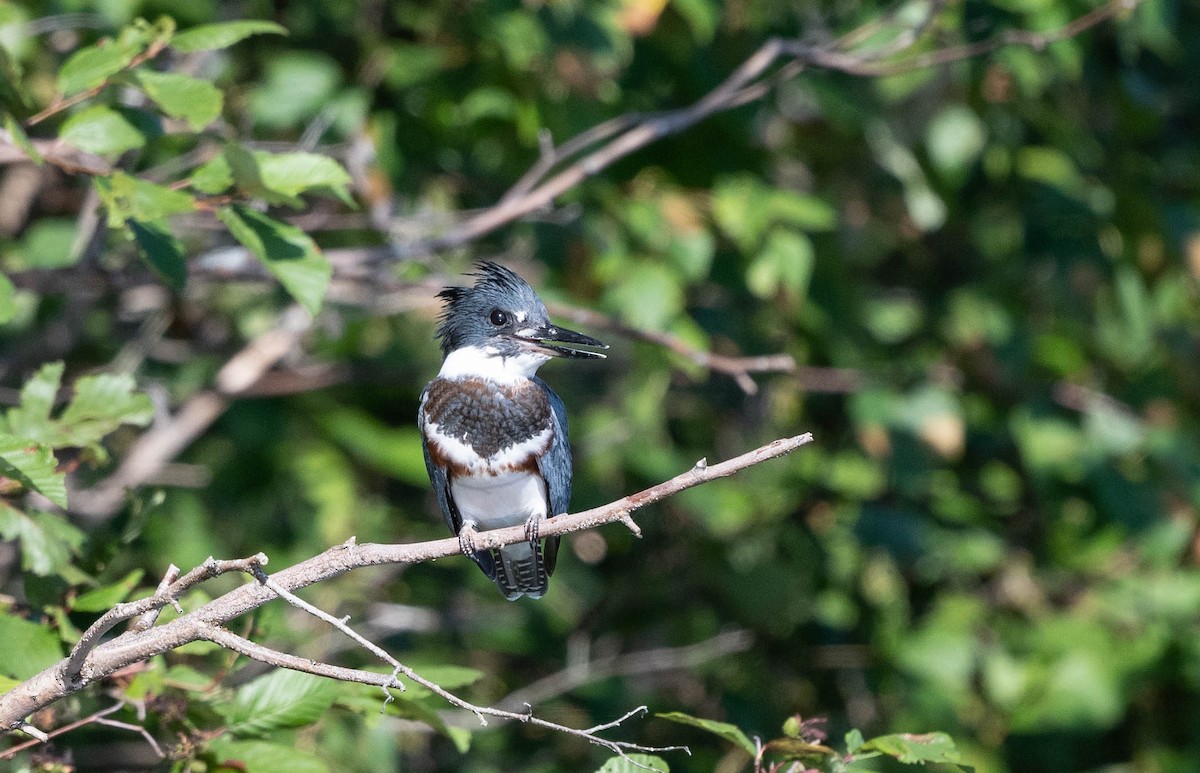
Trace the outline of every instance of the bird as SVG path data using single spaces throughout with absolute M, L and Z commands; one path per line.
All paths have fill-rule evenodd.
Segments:
M 564 401 L 535 373 L 550 358 L 603 359 L 605 355 L 591 349 L 608 349 L 607 345 L 592 337 L 552 324 L 545 306 L 530 285 L 515 272 L 496 263 L 482 262 L 472 274 L 475 280 L 472 287 L 447 287 L 437 294 L 444 304 L 437 334 L 444 357 L 440 371 L 421 393 L 418 421 L 429 478 L 447 525 L 459 539 L 459 547 L 497 586 L 507 600 L 544 597 L 556 562 L 559 537 L 538 538 L 544 520 L 567 511 L 571 497 L 572 463 Z M 476 533 L 524 523 L 527 541 L 494 549 L 476 550 Z

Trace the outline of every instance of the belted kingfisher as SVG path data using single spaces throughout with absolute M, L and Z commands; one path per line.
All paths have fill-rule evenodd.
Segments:
M 448 526 L 458 537 L 461 548 L 499 588 L 507 599 L 543 597 L 556 562 L 558 537 L 546 538 L 544 549 L 538 536 L 542 520 L 566 512 L 570 502 L 572 469 L 565 408 L 560 398 L 535 373 L 550 357 L 603 358 L 604 354 L 556 344 L 608 348 L 595 338 L 552 325 L 543 302 L 520 276 L 498 264 L 481 262 L 473 288 L 449 287 L 440 292 L 444 307 L 438 334 L 445 357 L 439 375 L 427 385 L 421 396 L 419 422 L 429 476 Z M 482 552 L 475 548 L 474 535 L 479 531 L 523 524 L 529 541 Z

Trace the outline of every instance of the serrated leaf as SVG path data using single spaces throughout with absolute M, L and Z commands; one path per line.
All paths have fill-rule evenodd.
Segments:
M 60 432 L 55 445 L 86 446 L 96 442 L 123 424 L 145 426 L 153 418 L 154 408 L 148 396 L 134 391 L 136 386 L 134 378 L 128 374 L 98 374 L 79 378 L 74 384 L 74 396 L 58 420 Z
M 301 672 L 277 669 L 239 688 L 231 703 L 217 708 L 227 720 L 229 733 L 241 737 L 260 736 L 279 729 L 300 727 L 312 724 L 328 710 L 336 697 L 335 683 L 328 679 Z
M 63 656 L 59 638 L 49 628 L 10 614 L 2 614 L 0 618 L 0 673 L 13 679 L 26 680 L 58 662 Z
M 73 611 L 88 612 L 104 612 L 128 598 L 141 581 L 144 575 L 144 571 L 140 569 L 135 569 L 117 582 L 91 590 L 79 595 L 75 600 L 72 606 Z
M 57 81 L 58 88 L 66 97 L 100 85 L 112 76 L 129 66 L 135 57 L 143 50 L 143 46 L 138 44 L 125 44 L 109 39 L 76 51 L 63 65 L 58 74 Z
M 57 461 L 50 447 L 25 438 L 0 432 L 0 475 L 18 481 L 25 488 L 39 492 L 55 504 L 63 508 L 67 508 L 67 496 L 65 486 L 65 474 L 57 471 Z
M 311 313 L 315 315 L 319 310 L 332 273 L 332 267 L 309 236 L 298 228 L 278 221 L 255 211 L 239 207 L 229 207 L 218 210 L 217 217 L 229 227 L 231 234 L 261 260 L 293 297 Z
M 138 245 L 140 253 L 150 267 L 168 286 L 177 291 L 182 290 L 186 282 L 187 268 L 183 247 L 171 232 L 158 224 L 141 222 L 131 219 L 125 222 Z
M 755 745 L 740 728 L 732 724 L 699 718 L 681 712 L 658 713 L 656 716 L 674 722 L 699 728 L 716 735 L 740 747 L 753 757 L 757 751 Z
M 903 763 L 946 763 L 953 764 L 961 762 L 961 756 L 949 735 L 942 732 L 920 734 L 895 734 L 876 737 L 862 745 L 861 751 L 877 751 L 894 758 Z
M 595 773 L 647 773 L 647 770 L 656 770 L 662 773 L 669 773 L 669 767 L 665 760 L 657 756 L 637 753 L 624 756 L 615 756 L 608 759 Z
M 24 383 L 21 390 L 19 406 L 9 409 L 0 423 L 0 428 L 12 434 L 28 437 L 49 444 L 52 433 L 51 411 L 56 400 L 64 369 L 64 363 L 60 361 L 42 365 L 37 372 Z
M 148 96 L 169 116 L 185 120 L 194 131 L 200 131 L 219 116 L 223 106 L 223 94 L 213 84 L 181 73 L 161 72 L 139 69 L 136 73 L 138 83 Z
M 233 769 L 248 773 L 278 773 L 283 770 L 289 773 L 328 773 L 329 769 L 323 761 L 294 747 L 260 740 L 234 740 L 222 737 L 216 740 L 210 745 L 211 751 L 219 758 L 222 769 Z
M 94 177 L 94 183 L 102 201 L 108 209 L 109 225 L 114 228 L 122 226 L 126 220 L 151 221 L 159 220 L 175 214 L 194 211 L 196 207 L 195 199 L 188 193 L 175 190 L 139 179 L 119 171 L 108 177 Z
M 346 198 L 346 187 L 351 181 L 350 175 L 336 160 L 324 155 L 302 152 L 278 153 L 254 152 L 258 164 L 260 180 L 265 187 L 286 196 L 296 196 L 311 189 L 325 187 L 339 193 L 341 197 Z
M 12 283 L 4 274 L 0 273 L 0 324 L 4 324 L 11 320 L 16 314 L 17 308 L 15 297 L 16 295 L 15 287 Z
M 120 113 L 104 105 L 95 105 L 71 116 L 63 125 L 59 132 L 60 139 L 69 144 L 84 151 L 96 154 L 116 154 L 144 146 L 146 137 Z
M 32 162 L 40 166 L 44 164 L 44 159 L 33 144 L 17 119 L 10 113 L 5 113 L 4 120 L 4 126 L 12 140 Z
M 230 22 L 201 25 L 176 34 L 171 41 L 170 46 L 181 52 L 193 52 L 226 48 L 248 37 L 259 34 L 273 34 L 286 35 L 287 31 L 284 27 L 271 22 L 259 20 L 246 20 Z
M 6 540 L 17 540 L 22 558 L 22 569 L 39 576 L 50 576 L 69 564 L 73 555 L 77 554 L 85 539 L 84 534 L 59 515 L 37 511 L 27 514 L 0 502 L 0 537 Z

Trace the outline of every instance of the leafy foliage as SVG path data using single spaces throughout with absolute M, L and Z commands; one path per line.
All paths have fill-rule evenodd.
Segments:
M 53 663 L 109 603 L 149 594 L 167 566 L 265 551 L 278 566 L 346 540 L 407 541 L 446 536 L 429 495 L 413 419 L 421 386 L 438 369 L 433 293 L 482 256 L 502 255 L 526 274 L 564 320 L 584 307 L 612 323 L 581 323 L 614 346 L 603 365 L 550 363 L 542 373 L 567 403 L 575 452 L 575 508 L 590 507 L 780 435 L 811 429 L 819 441 L 791 458 L 668 500 L 640 518 L 642 541 L 613 529 L 567 539 L 549 596 L 538 604 L 506 604 L 465 560 L 350 576 L 305 591 L 399 656 L 463 669 L 422 671 L 485 703 L 594 659 L 706 642 L 731 627 L 752 633 L 751 650 L 665 671 L 606 676 L 537 701 L 537 713 L 593 726 L 642 704 L 684 721 L 621 728 L 649 743 L 691 742 L 694 754 L 638 761 L 678 772 L 747 767 L 782 715 L 829 716 L 830 743 L 797 721 L 763 746 L 766 764 L 856 770 L 922 765 L 1036 773 L 1124 766 L 1183 772 L 1200 753 L 1194 716 L 1198 622 L 1200 240 L 1194 75 L 1200 44 L 1195 4 L 1145 0 L 1098 26 L 1046 45 L 1003 47 L 960 62 L 859 77 L 816 66 L 615 165 L 594 169 L 538 216 L 432 257 L 405 247 L 453 230 L 461 215 L 494 205 L 550 147 L 626 113 L 651 114 L 700 100 L 768 39 L 830 40 L 870 22 L 851 52 L 879 63 L 930 4 L 860 1 L 804 9 L 761 2 L 275 4 L 272 19 L 219 20 L 220 4 L 75 2 L 70 10 L 36 0 L 0 7 L 0 457 L 0 561 L 0 672 L 12 681 Z M 379 690 L 258 673 L 213 645 L 193 644 L 39 716 L 53 728 L 110 706 L 113 695 L 157 708 L 141 720 L 131 702 L 112 718 L 141 724 L 186 766 L 248 770 L 591 770 L 630 763 L 519 723 L 481 729 L 415 688 L 386 705 Z M 1101 6 L 1028 0 L 1018 3 L 942 5 L 911 55 L 937 57 L 941 46 L 1049 33 Z M 182 424 L 162 465 L 104 513 L 95 503 L 153 414 L 144 390 Z M 375 667 L 274 604 L 243 623 L 256 640 L 305 657 Z M 310 332 L 241 394 L 218 394 L 223 374 L 273 355 L 275 320 L 293 302 L 318 316 Z M 698 364 L 687 348 L 724 355 L 783 355 L 796 369 L 753 374 L 755 394 Z M 125 729 L 94 726 L 58 737 L 51 756 L 131 740 Z M 192 610 L 228 586 L 214 582 L 180 601 Z M 74 394 L 59 408 L 64 373 Z

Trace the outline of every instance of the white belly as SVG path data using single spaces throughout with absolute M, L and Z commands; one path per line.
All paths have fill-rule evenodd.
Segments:
M 547 494 L 545 484 L 541 476 L 522 472 L 494 476 L 456 477 L 451 484 L 451 493 L 463 520 L 474 522 L 480 530 L 488 530 L 523 524 L 533 515 L 547 516 Z

